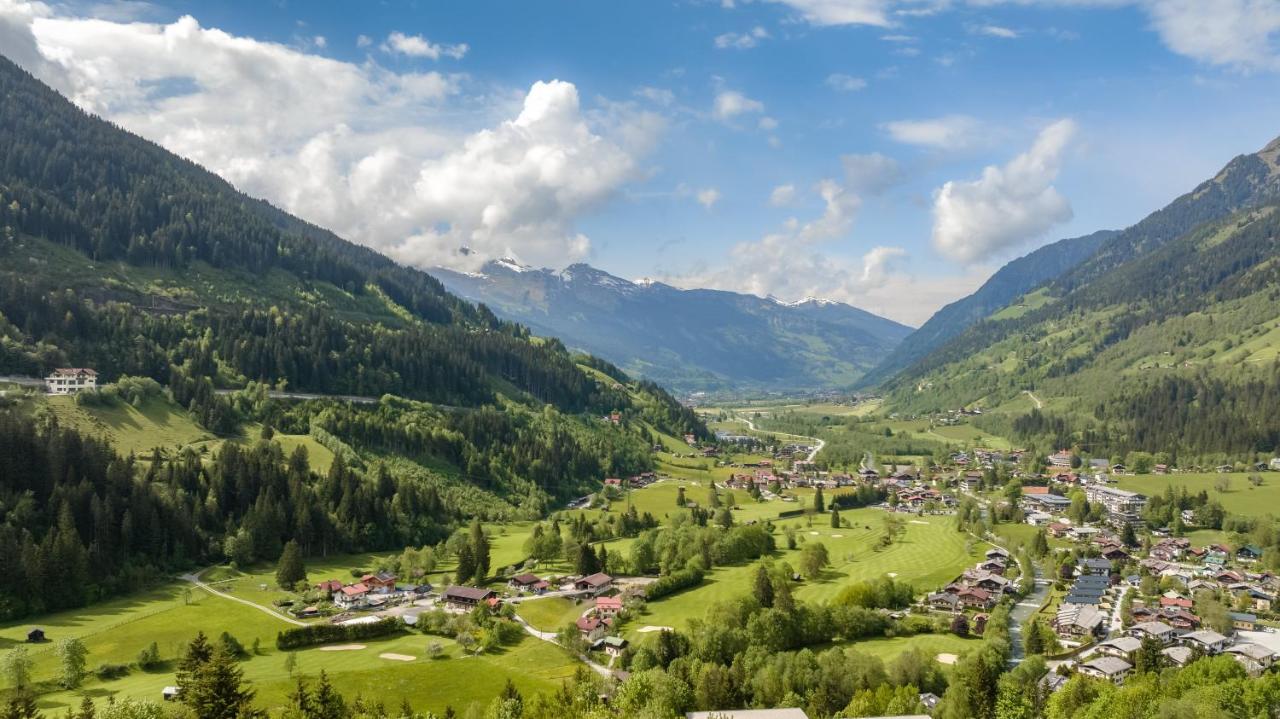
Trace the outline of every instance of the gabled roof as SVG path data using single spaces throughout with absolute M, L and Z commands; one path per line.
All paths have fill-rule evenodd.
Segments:
M 1080 665 L 1085 668 L 1091 668 L 1107 676 L 1113 676 L 1127 672 L 1133 668 L 1130 663 L 1122 659 L 1112 656 L 1100 656 Z

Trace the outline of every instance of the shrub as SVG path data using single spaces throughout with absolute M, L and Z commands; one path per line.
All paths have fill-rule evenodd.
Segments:
M 129 666 L 122 664 L 109 664 L 105 663 L 98 666 L 94 672 L 95 676 L 100 680 L 104 681 L 116 679 L 127 675 L 130 671 Z
M 402 631 L 405 625 L 397 618 L 384 618 L 376 622 L 350 625 L 315 624 L 279 632 L 277 636 L 276 645 L 279 650 L 285 651 L 327 643 L 357 641 L 386 636 Z

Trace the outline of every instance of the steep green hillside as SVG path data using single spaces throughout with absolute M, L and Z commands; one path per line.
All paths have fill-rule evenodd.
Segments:
M 991 408 L 1031 391 L 1044 406 L 1017 420 L 986 419 L 988 426 L 1006 420 L 1003 433 L 1062 447 L 1079 443 L 1100 454 L 1147 450 L 1195 462 L 1267 454 L 1280 446 L 1280 205 L 1268 204 L 1206 224 L 1120 264 L 1070 292 L 1058 285 L 1043 289 L 1020 311 L 1007 310 L 980 324 L 893 385 L 894 406 L 922 411 L 978 403 Z
M 1020 296 L 1070 271 L 1097 251 L 1103 242 L 1114 235 L 1114 231 L 1101 231 L 1088 235 L 1059 241 L 1043 247 L 1002 267 L 974 293 L 939 310 L 922 326 L 906 338 L 858 383 L 867 388 L 891 378 L 898 372 L 922 359 L 971 326 L 1008 307 L 1002 318 L 1028 305 L 1018 301 Z

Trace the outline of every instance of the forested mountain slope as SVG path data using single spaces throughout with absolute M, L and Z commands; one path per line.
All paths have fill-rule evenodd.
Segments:
M 892 403 L 902 410 L 925 411 L 976 403 L 994 407 L 1030 390 L 1047 406 L 1009 428 L 1023 439 L 1050 438 L 1059 443 L 1084 442 L 1101 451 L 1131 449 L 1178 452 L 1201 458 L 1267 453 L 1280 446 L 1280 420 L 1275 401 L 1280 395 L 1280 214 L 1277 202 L 1276 142 L 1258 154 L 1234 159 L 1217 177 L 1108 241 L 1079 268 L 1033 292 L 1034 301 L 1018 311 L 1006 310 L 974 326 L 888 384 Z
M 920 360 L 972 325 L 988 317 L 1044 283 L 1060 277 L 1094 254 L 1103 242 L 1114 235 L 1114 231 L 1099 231 L 1089 235 L 1061 240 L 1038 249 L 1005 265 L 993 275 L 974 293 L 940 309 L 922 326 L 904 339 L 895 349 L 860 380 L 860 386 L 870 387 L 892 377 L 898 372 Z
M 240 193 L 212 173 L 82 111 L 8 61 L 0 57 L 0 374 L 42 375 L 55 366 L 95 367 L 112 391 L 80 398 L 86 407 L 163 402 L 227 441 L 197 448 L 167 446 L 142 458 L 119 457 L 80 428 L 62 427 L 40 398 L 0 398 L 0 422 L 10 440 L 0 446 L 0 552 L 7 583 L 0 585 L 0 617 L 41 608 L 22 586 L 38 586 L 53 568 L 82 573 L 84 591 L 59 606 L 73 606 L 160 568 L 225 558 L 234 549 L 246 560 L 273 558 L 285 541 L 296 539 L 310 552 L 369 550 L 437 542 L 470 517 L 536 517 L 566 498 L 600 487 L 601 478 L 651 470 L 654 432 L 708 436 L 700 420 L 654 383 L 634 381 L 602 360 L 571 354 L 558 340 L 544 339 L 448 293 L 439 282 Z M 312 437 L 337 457 L 322 477 L 303 454 L 285 455 L 272 432 Z M 374 404 L 271 399 L 266 388 L 383 397 Z M 617 411 L 619 422 L 600 419 Z
M 606 358 L 627 370 L 684 390 L 748 389 L 789 390 L 848 387 L 910 332 L 908 327 L 843 303 L 813 300 L 790 303 L 731 292 L 704 289 L 684 290 L 659 282 L 632 282 L 581 263 L 558 271 L 528 267 L 506 260 L 487 263 L 480 273 L 467 274 L 441 270 L 437 274 L 451 291 L 485 304 L 502 317 L 526 324 L 537 332 L 562 338 L 567 344 Z

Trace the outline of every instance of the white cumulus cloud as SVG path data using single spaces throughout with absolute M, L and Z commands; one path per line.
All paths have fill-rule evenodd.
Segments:
M 707 209 L 711 209 L 721 198 L 721 194 L 718 189 L 711 187 L 700 189 L 695 195 L 697 202 Z
M 901 120 L 884 123 L 881 127 L 895 140 L 902 143 L 948 150 L 962 149 L 970 146 L 976 142 L 980 128 L 980 123 L 972 117 L 961 115 L 949 115 L 936 118 L 916 120 Z
M 167 24 L 114 22 L 58 14 L 61 10 L 0 0 L 0 44 L 6 53 L 80 105 L 213 170 L 243 190 L 402 261 L 424 267 L 442 264 L 468 270 L 488 259 L 510 254 L 532 263 L 558 264 L 587 256 L 591 241 L 575 229 L 575 220 L 639 176 L 638 162 L 662 130 L 659 117 L 622 102 L 591 113 L 581 107 L 577 87 L 564 81 L 536 82 L 524 92 L 464 98 L 462 77 L 434 72 L 393 72 L 370 60 L 353 64 L 203 26 L 191 16 Z M 481 112 L 460 125 L 458 106 Z
M 933 244 L 940 253 L 959 262 L 970 263 L 986 259 L 994 254 L 1042 235 L 1056 224 L 1069 220 L 1072 216 L 1071 206 L 1052 184 L 1059 173 L 1062 157 L 1076 130 L 1075 122 L 1064 118 L 1043 129 L 1030 149 L 1019 155 L 1003 166 L 987 166 L 977 181 L 949 181 L 936 191 L 934 201 Z
M 769 204 L 775 207 L 783 207 L 791 204 L 794 200 L 796 196 L 796 187 L 792 184 L 786 184 L 775 187 L 770 193 Z
M 420 35 L 409 35 L 396 31 L 391 33 L 381 47 L 384 52 L 434 60 L 444 57 L 455 59 L 462 59 L 469 50 L 469 46 L 464 43 L 448 45 L 433 43 Z
M 763 26 L 755 26 L 750 31 L 742 33 L 729 32 L 716 36 L 713 41 L 715 46 L 720 49 L 748 49 L 756 47 L 760 41 L 770 37 L 768 32 Z
M 732 90 L 723 90 L 718 92 L 714 100 L 714 115 L 720 120 L 729 120 L 744 114 L 759 113 L 764 111 L 764 104 L 747 96 L 740 92 Z

